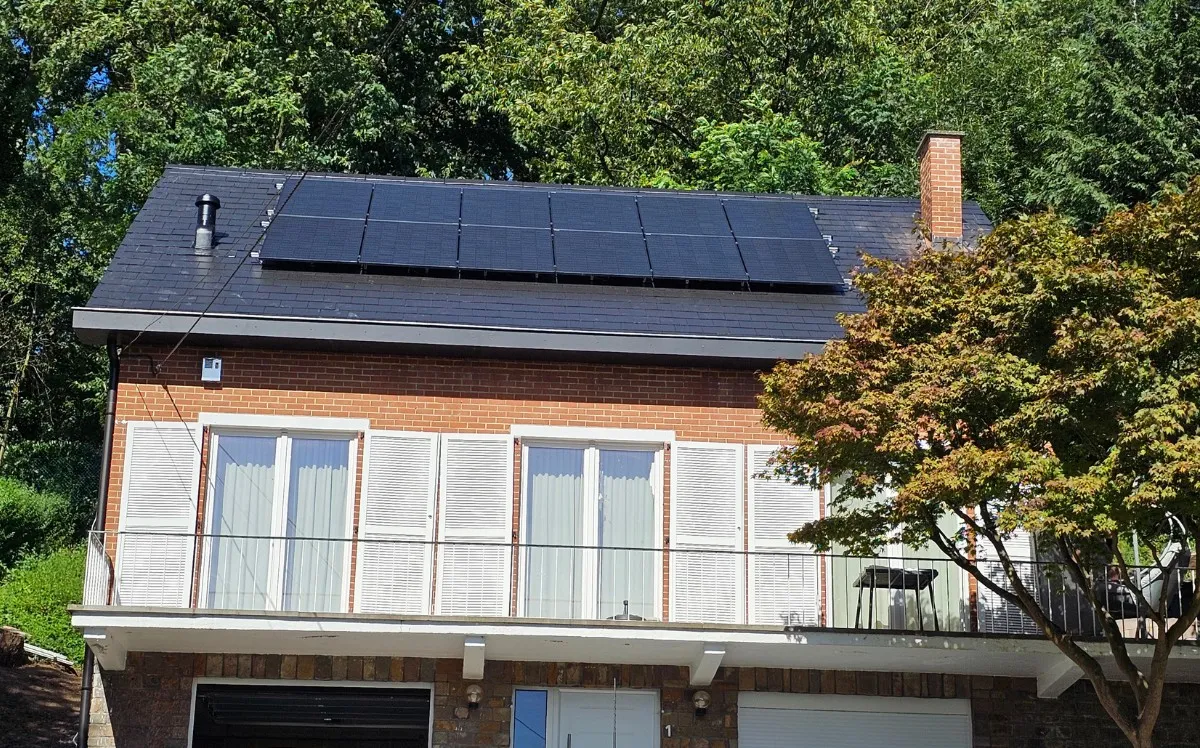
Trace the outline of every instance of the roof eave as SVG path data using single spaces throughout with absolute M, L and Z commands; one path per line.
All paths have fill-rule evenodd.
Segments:
M 782 360 L 797 360 L 821 351 L 827 341 L 615 333 L 569 330 L 546 330 L 350 320 L 172 312 L 75 307 L 72 324 L 79 339 L 86 344 L 102 345 L 113 335 L 126 340 L 137 335 L 142 342 L 177 342 L 186 335 L 197 345 L 355 350 L 497 358 L 524 358 L 640 362 L 681 365 L 700 364 L 753 369 Z

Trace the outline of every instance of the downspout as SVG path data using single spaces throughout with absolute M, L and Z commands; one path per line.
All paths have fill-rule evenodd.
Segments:
M 120 367 L 119 350 L 114 337 L 110 337 L 107 343 L 107 352 L 109 367 L 108 386 L 102 443 L 97 506 L 93 526 L 93 530 L 104 530 L 108 499 L 109 476 L 115 417 L 115 410 Z M 93 688 L 93 681 L 95 665 L 94 654 L 90 647 L 85 647 L 85 654 L 80 695 L 80 710 L 79 727 L 76 745 L 80 748 L 87 748 L 90 719 L 90 705 Z

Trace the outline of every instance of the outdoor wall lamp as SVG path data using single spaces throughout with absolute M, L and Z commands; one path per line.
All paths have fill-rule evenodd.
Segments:
M 701 690 L 694 693 L 692 698 L 695 709 L 695 716 L 702 717 L 706 715 L 707 711 L 710 706 L 712 701 L 710 693 L 704 690 Z
M 477 709 L 482 699 L 483 690 L 478 684 L 472 684 L 466 688 L 465 692 L 469 710 L 470 709 Z

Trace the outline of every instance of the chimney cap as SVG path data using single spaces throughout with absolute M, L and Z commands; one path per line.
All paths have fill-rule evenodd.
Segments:
M 960 141 L 965 137 L 965 133 L 961 131 L 945 130 L 926 130 L 923 136 L 917 151 L 918 159 L 924 154 L 930 140 L 935 137 L 944 138 L 952 138 Z
M 219 199 L 210 193 L 205 193 L 196 199 L 195 204 L 198 207 L 202 207 L 206 205 L 209 205 L 218 210 L 221 206 Z

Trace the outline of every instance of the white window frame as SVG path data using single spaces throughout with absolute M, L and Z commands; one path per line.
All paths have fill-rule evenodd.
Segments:
M 356 494 L 357 455 L 361 432 L 344 428 L 349 424 L 343 419 L 301 418 L 288 417 L 277 421 L 285 426 L 270 428 L 256 425 L 244 426 L 208 426 L 208 441 L 209 451 L 204 512 L 204 555 L 200 570 L 199 607 L 208 608 L 213 513 L 210 509 L 216 492 L 217 462 L 213 457 L 218 453 L 220 436 L 274 437 L 276 441 L 275 472 L 272 500 L 272 521 L 268 580 L 269 586 L 267 611 L 279 611 L 282 600 L 286 546 L 282 540 L 286 532 L 292 434 L 304 438 L 345 440 L 348 444 L 348 475 L 346 493 L 345 549 L 342 576 L 344 581 L 338 612 L 347 613 L 352 582 L 351 576 L 354 512 Z M 251 425 L 263 422 L 255 418 L 247 417 Z
M 560 744 L 560 698 L 562 693 L 583 693 L 599 695 L 614 695 L 614 688 L 588 688 L 514 685 L 512 688 L 509 745 L 515 747 L 516 710 L 516 691 L 539 691 L 547 693 L 545 746 L 549 748 L 557 748 Z M 657 689 L 616 688 L 615 694 L 652 695 L 656 697 L 657 705 L 653 712 L 656 730 L 655 745 L 661 746 L 662 730 L 661 717 L 662 713 L 661 692 Z
M 434 684 L 426 682 L 391 682 L 347 681 L 287 680 L 254 678 L 218 677 L 199 676 L 192 679 L 191 694 L 187 729 L 188 733 L 187 744 L 188 748 L 192 748 L 193 743 L 198 687 L 202 685 L 219 685 L 299 687 L 361 688 L 429 690 L 430 694 L 430 706 L 427 733 L 427 748 L 433 747 L 435 692 Z
M 653 452 L 652 485 L 654 494 L 655 546 L 646 551 L 654 556 L 655 621 L 662 618 L 663 585 L 664 477 L 664 453 L 670 442 L 657 437 L 673 436 L 673 432 L 652 432 L 637 430 L 605 429 L 578 429 L 570 427 L 544 427 L 538 431 L 544 435 L 520 437 L 521 457 L 521 472 L 518 498 L 519 504 L 518 544 L 522 550 L 526 546 L 528 529 L 527 492 L 530 486 L 528 447 L 572 448 L 584 450 L 583 485 L 585 496 L 585 527 L 591 528 L 592 536 L 585 539 L 582 548 L 598 547 L 599 501 L 599 450 L 604 449 Z M 595 587 L 599 566 L 598 552 L 584 553 L 581 620 L 597 620 L 599 597 Z M 518 552 L 517 617 L 526 617 L 526 586 L 525 553 Z M 644 439 L 647 433 L 655 438 Z

